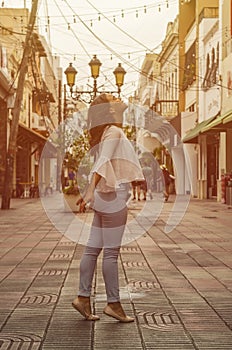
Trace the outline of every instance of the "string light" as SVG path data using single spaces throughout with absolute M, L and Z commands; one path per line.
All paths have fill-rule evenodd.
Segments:
M 161 9 L 160 4 L 158 8 L 159 8 L 159 11 L 161 11 Z M 130 58 L 130 53 L 128 53 L 128 58 Z M 111 58 L 112 60 L 112 56 L 111 54 Z M 168 1 L 167 2 L 168 4 Z M 131 67 L 132 67 L 132 66 L 131 65 Z M 182 67 L 182 69 L 183 69 L 183 68 Z M 173 83 L 173 85 L 174 85 L 174 84 Z
M 145 5 L 137 7 L 115 10 L 116 14 L 112 15 L 110 14 L 114 11 L 111 10 L 104 12 L 107 17 L 109 18 L 111 17 L 114 23 L 115 23 L 118 16 L 121 16 L 119 17 L 124 18 L 126 13 L 132 14 L 130 13 L 135 12 L 135 15 L 137 19 L 139 16 L 139 11 L 142 10 L 144 14 L 147 14 L 148 10 L 148 9 L 157 8 L 158 8 L 158 11 L 161 12 L 161 7 L 166 4 L 166 7 L 169 8 L 170 0 L 161 0 L 164 2 L 157 4 L 153 4 L 155 3 L 149 5 Z M 86 22 L 89 22 L 91 27 L 93 26 L 93 22 L 96 20 L 100 21 L 102 18 L 101 13 L 98 13 L 98 15 L 96 19 L 87 19 Z M 72 16 L 73 20 L 73 23 L 77 23 L 77 20 L 75 15 Z M 89 14 L 83 14 L 82 17 L 87 16 L 89 16 Z M 176 0 L 171 0 L 172 1 L 178 1 Z M 54 16 L 52 17 L 56 17 L 58 16 Z M 4 0 L 3 3 L 4 5 Z
M 142 8 L 144 11 L 144 13 L 147 13 L 147 8 L 145 4 Z M 164 7 L 166 3 L 167 8 L 169 7 L 169 3 L 168 0 L 166 0 L 164 3 Z M 124 10 L 119 10 L 121 11 L 120 14 L 123 19 L 124 16 Z M 159 13 L 161 10 L 161 6 L 159 3 L 159 6 L 156 5 L 156 9 L 158 6 Z M 139 11 L 135 9 L 134 10 L 136 14 L 136 17 L 138 17 L 138 13 Z M 73 14 L 73 20 L 75 24 L 76 22 L 76 18 Z M 131 53 L 127 53 L 128 57 L 129 60 L 131 56 Z M 116 15 L 114 15 L 113 18 L 114 18 L 114 22 L 116 22 Z M 91 26 L 93 26 L 93 20 L 91 20 Z M 97 12 L 95 13 L 98 13 L 99 17 L 100 17 L 100 13 Z M 101 18 L 99 19 L 99 18 L 95 18 L 96 21 L 97 19 L 100 20 Z M 70 25 L 68 22 L 69 28 L 70 30 Z M 112 61 L 112 54 L 110 57 Z M 88 20 L 87 20 L 88 22 L 90 21 Z M 78 21 L 78 16 L 77 19 Z M 74 59 L 75 61 L 75 58 Z

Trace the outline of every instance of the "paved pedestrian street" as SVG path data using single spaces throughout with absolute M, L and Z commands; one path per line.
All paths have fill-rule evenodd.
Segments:
M 192 199 L 182 220 L 171 232 L 165 233 L 164 227 L 174 202 L 172 195 L 170 201 L 164 204 L 158 217 L 148 230 L 135 240 L 123 245 L 120 256 L 119 268 L 122 304 L 128 314 L 135 317 L 135 323 L 124 324 L 106 316 L 102 311 L 106 302 L 106 298 L 101 271 L 101 261 L 99 261 L 94 280 L 92 300 L 95 312 L 102 318 L 95 323 L 83 320 L 82 316 L 72 308 L 71 303 L 77 292 L 80 259 L 84 246 L 70 240 L 53 225 L 43 208 L 40 199 L 14 199 L 11 203 L 11 209 L 0 211 L 0 336 L 0 350 L 52 350 L 65 349 L 79 350 L 125 349 L 142 350 L 211 350 L 232 349 L 232 208 L 217 201 Z M 141 229 L 145 217 L 136 224 L 137 217 L 144 203 L 136 203 L 130 205 L 131 230 Z M 81 221 L 91 222 L 92 213 L 81 214 Z

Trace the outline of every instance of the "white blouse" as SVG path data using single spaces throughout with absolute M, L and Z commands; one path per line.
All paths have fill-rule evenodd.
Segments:
M 109 192 L 114 191 L 123 183 L 129 183 L 136 180 L 144 180 L 144 178 L 140 163 L 132 145 L 125 135 L 122 129 L 116 126 L 112 125 L 107 127 L 103 133 L 99 147 L 98 155 L 95 163 L 91 171 L 90 176 L 95 172 L 102 176 L 95 190 L 102 192 Z

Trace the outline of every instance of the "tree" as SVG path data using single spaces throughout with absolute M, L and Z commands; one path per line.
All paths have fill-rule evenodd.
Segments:
M 28 63 L 28 59 L 30 54 L 31 48 L 30 43 L 34 28 L 38 7 L 38 0 L 32 0 L 32 5 L 28 27 L 26 36 L 25 43 L 22 60 L 20 66 L 19 76 L 17 86 L 15 102 L 14 107 L 12 111 L 12 119 L 9 138 L 9 142 L 7 152 L 5 171 L 4 186 L 2 197 L 2 202 L 1 209 L 10 209 L 10 201 L 12 196 L 13 184 L 13 168 L 16 155 L 17 139 L 19 120 L 21 106 L 23 95 L 23 90 Z
M 89 138 L 88 133 L 89 132 L 85 131 L 75 139 L 73 141 L 70 148 L 70 151 L 67 151 L 66 154 L 65 159 L 66 167 L 73 169 L 78 172 L 80 166 L 83 161 L 85 161 L 84 157 L 85 157 L 89 150 Z M 84 164 L 81 165 L 84 166 Z
M 69 146 L 69 150 L 67 151 L 66 152 L 64 159 L 64 164 L 66 168 L 74 170 L 77 175 L 77 178 L 78 186 L 82 191 L 85 186 L 87 182 L 87 178 L 89 174 L 91 168 L 91 164 L 89 150 L 90 150 L 89 141 L 89 135 L 87 130 L 84 130 L 83 133 L 73 140 L 71 146 Z

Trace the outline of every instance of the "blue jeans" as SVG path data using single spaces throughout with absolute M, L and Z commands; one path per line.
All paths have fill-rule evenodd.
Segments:
M 118 270 L 118 264 L 117 262 L 120 250 L 121 242 L 127 219 L 127 210 L 126 201 L 128 197 L 128 186 L 122 185 L 118 191 L 101 194 L 97 194 L 105 201 L 106 205 L 105 207 L 101 202 L 101 207 L 104 207 L 104 211 L 96 210 L 101 208 L 96 202 L 94 206 L 95 207 L 94 216 L 91 228 L 90 235 L 88 242 L 80 262 L 80 276 L 79 291 L 78 295 L 89 297 L 91 294 L 92 283 L 98 256 L 103 249 L 103 255 L 102 270 L 107 296 L 107 302 L 116 302 L 120 301 L 119 291 Z

